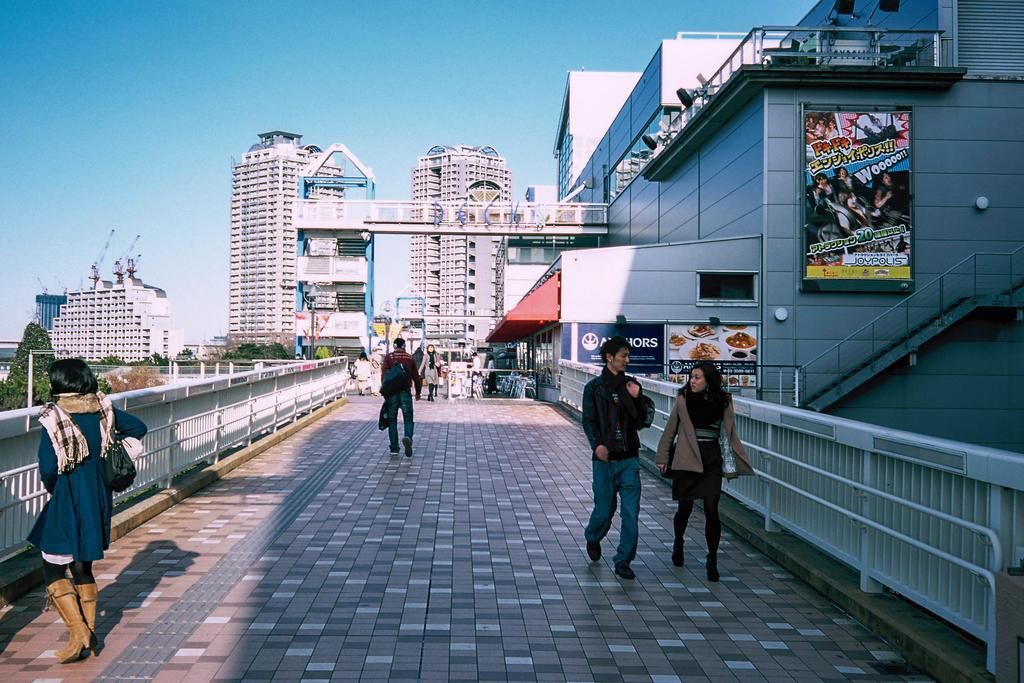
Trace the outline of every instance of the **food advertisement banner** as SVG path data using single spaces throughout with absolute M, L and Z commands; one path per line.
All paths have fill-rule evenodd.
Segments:
M 850 288 L 865 289 L 863 282 L 904 284 L 911 279 L 912 225 L 910 206 L 911 166 L 911 116 L 909 111 L 868 112 L 838 111 L 804 111 L 805 148 L 804 281 L 808 283 L 859 281 L 863 284 Z
M 714 362 L 722 373 L 724 381 L 730 387 L 752 387 L 756 385 L 758 348 L 758 327 L 749 325 L 711 325 L 706 323 L 667 325 L 669 381 L 682 383 L 687 381 L 689 373 L 696 363 L 705 360 Z

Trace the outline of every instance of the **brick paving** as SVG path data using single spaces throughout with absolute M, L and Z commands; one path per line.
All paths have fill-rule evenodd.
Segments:
M 616 578 L 609 563 L 618 539 L 617 523 L 604 543 L 605 557 L 592 565 L 583 550 L 582 530 L 591 510 L 590 462 L 580 426 L 549 406 L 500 400 L 418 403 L 414 458 L 388 456 L 387 433 L 376 431 L 377 400 L 358 398 L 118 541 L 95 569 L 101 591 L 97 630 L 105 645 L 99 654 L 63 667 L 53 658 L 65 632 L 55 611 L 42 612 L 42 588 L 23 598 L 0 614 L 0 677 L 8 681 L 152 680 L 157 681 L 685 681 L 928 681 L 906 668 L 892 648 L 752 548 L 725 532 L 720 553 L 721 583 L 707 583 L 704 574 L 703 516 L 696 510 L 688 531 L 686 567 L 671 566 L 673 502 L 667 486 L 645 472 L 636 582 Z

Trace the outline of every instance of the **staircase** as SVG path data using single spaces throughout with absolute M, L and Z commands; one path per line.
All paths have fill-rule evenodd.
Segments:
M 900 302 L 799 368 L 798 373 L 800 384 L 799 405 L 821 411 L 909 354 L 916 352 L 922 345 L 979 307 L 1024 307 L 1024 245 L 1009 253 L 978 252 L 966 258 Z

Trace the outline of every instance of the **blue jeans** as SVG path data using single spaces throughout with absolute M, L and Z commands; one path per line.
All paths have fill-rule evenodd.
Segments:
M 401 408 L 404 425 L 404 436 L 412 438 L 414 431 L 413 400 L 411 391 L 402 391 L 395 395 L 388 397 L 388 411 L 391 418 L 388 429 L 391 451 L 396 453 L 399 449 L 398 425 L 397 423 L 398 409 Z
M 641 492 L 641 483 L 638 458 L 605 462 L 593 460 L 593 482 L 594 508 L 585 531 L 585 541 L 590 542 L 599 542 L 606 536 L 610 528 L 616 509 L 616 495 L 620 502 L 620 516 L 621 524 L 619 545 L 613 561 L 617 565 L 622 562 L 629 563 L 635 558 L 638 542 L 638 522 Z

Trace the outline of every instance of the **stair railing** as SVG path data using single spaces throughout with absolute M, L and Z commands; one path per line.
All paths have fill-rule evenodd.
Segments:
M 946 271 L 800 367 L 795 381 L 800 390 L 797 405 L 812 401 L 833 386 L 880 356 L 907 342 L 915 335 L 930 326 L 941 328 L 968 312 L 961 307 L 973 308 L 981 298 L 989 299 L 988 303 L 1007 306 L 1024 306 L 1024 244 L 1010 253 L 978 252 L 965 258 Z

